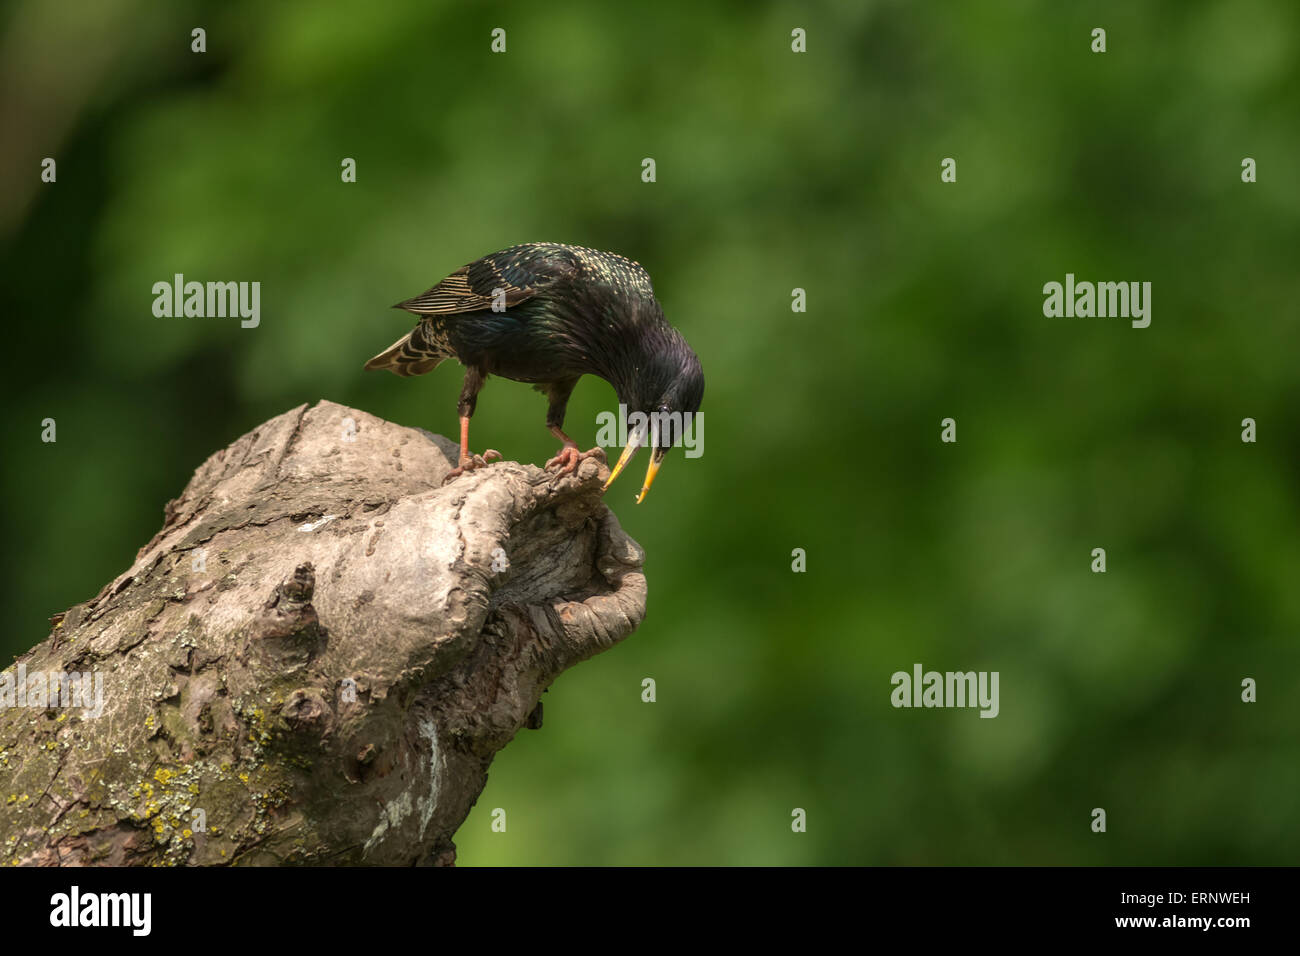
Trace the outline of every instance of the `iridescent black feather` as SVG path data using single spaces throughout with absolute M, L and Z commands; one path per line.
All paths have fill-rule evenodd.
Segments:
M 422 316 L 414 330 L 365 365 L 367 369 L 388 369 L 399 375 L 422 375 L 453 356 L 469 369 L 461 414 L 472 414 L 475 393 L 489 374 L 533 384 L 551 398 L 547 424 L 561 427 L 567 398 L 581 375 L 594 374 L 610 382 L 629 412 L 666 410 L 694 414 L 702 402 L 703 378 L 698 359 L 680 334 L 666 321 L 647 273 L 638 263 L 608 252 L 557 243 L 529 243 L 495 252 L 457 270 L 428 291 L 395 306 Z M 660 444 L 669 445 L 673 436 L 664 435 Z

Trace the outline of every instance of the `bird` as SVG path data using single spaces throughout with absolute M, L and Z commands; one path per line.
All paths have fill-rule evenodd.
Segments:
M 423 293 L 393 306 L 421 317 L 413 330 L 364 364 L 367 370 L 386 369 L 400 376 L 422 375 L 454 356 L 466 370 L 459 398 L 460 452 L 458 465 L 444 479 L 451 480 L 502 457 L 490 448 L 481 456 L 470 453 L 469 428 L 479 393 L 490 375 L 530 384 L 549 399 L 545 426 L 562 443 L 559 453 L 546 464 L 571 474 L 585 457 L 604 456 L 600 447 L 584 453 L 563 429 L 567 401 L 580 378 L 589 373 L 610 382 L 629 420 L 638 422 L 602 489 L 606 492 L 641 447 L 650 446 L 650 459 L 637 504 L 647 495 L 668 449 L 691 427 L 703 401 L 704 381 L 700 360 L 679 331 L 667 322 L 647 272 L 640 264 L 615 253 L 561 243 L 539 242 L 516 245 L 484 256 L 460 268 Z

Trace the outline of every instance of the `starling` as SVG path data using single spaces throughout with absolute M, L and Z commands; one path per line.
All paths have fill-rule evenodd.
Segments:
M 461 433 L 459 466 L 448 475 L 448 480 L 501 456 L 490 448 L 483 456 L 470 455 L 468 430 L 478 394 L 489 374 L 531 384 L 548 397 L 547 427 L 562 444 L 560 452 L 546 464 L 568 474 L 599 448 L 583 453 L 562 428 L 568 399 L 582 374 L 594 374 L 611 383 L 631 422 L 648 424 L 629 431 L 628 441 L 604 488 L 608 489 L 642 445 L 651 445 L 651 458 L 637 503 L 645 498 L 667 450 L 690 424 L 702 401 L 704 384 L 700 361 L 679 332 L 667 323 L 646 271 L 637 263 L 612 253 L 559 243 L 527 243 L 492 253 L 455 271 L 425 293 L 394 306 L 422 317 L 413 330 L 364 365 L 366 369 L 387 369 L 403 377 L 428 373 L 449 357 L 457 358 L 466 370 L 458 405 Z

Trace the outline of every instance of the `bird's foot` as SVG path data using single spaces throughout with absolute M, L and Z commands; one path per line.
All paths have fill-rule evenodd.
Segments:
M 560 450 L 555 457 L 549 460 L 546 465 L 547 470 L 557 464 L 561 466 L 559 474 L 563 475 L 574 473 L 581 461 L 590 457 L 597 457 L 602 461 L 606 460 L 605 451 L 598 446 L 586 452 L 580 452 L 576 444 L 566 443 Z
M 443 480 L 443 485 L 464 474 L 481 468 L 494 461 L 503 458 L 497 450 L 488 449 L 482 455 L 462 456 L 458 467 L 453 469 L 447 473 Z

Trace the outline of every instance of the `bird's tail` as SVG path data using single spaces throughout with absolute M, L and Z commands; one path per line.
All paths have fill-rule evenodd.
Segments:
M 387 369 L 398 375 L 411 376 L 423 374 L 433 370 L 448 357 L 447 353 L 426 339 L 422 323 L 388 348 L 368 361 L 363 368 L 367 370 Z

